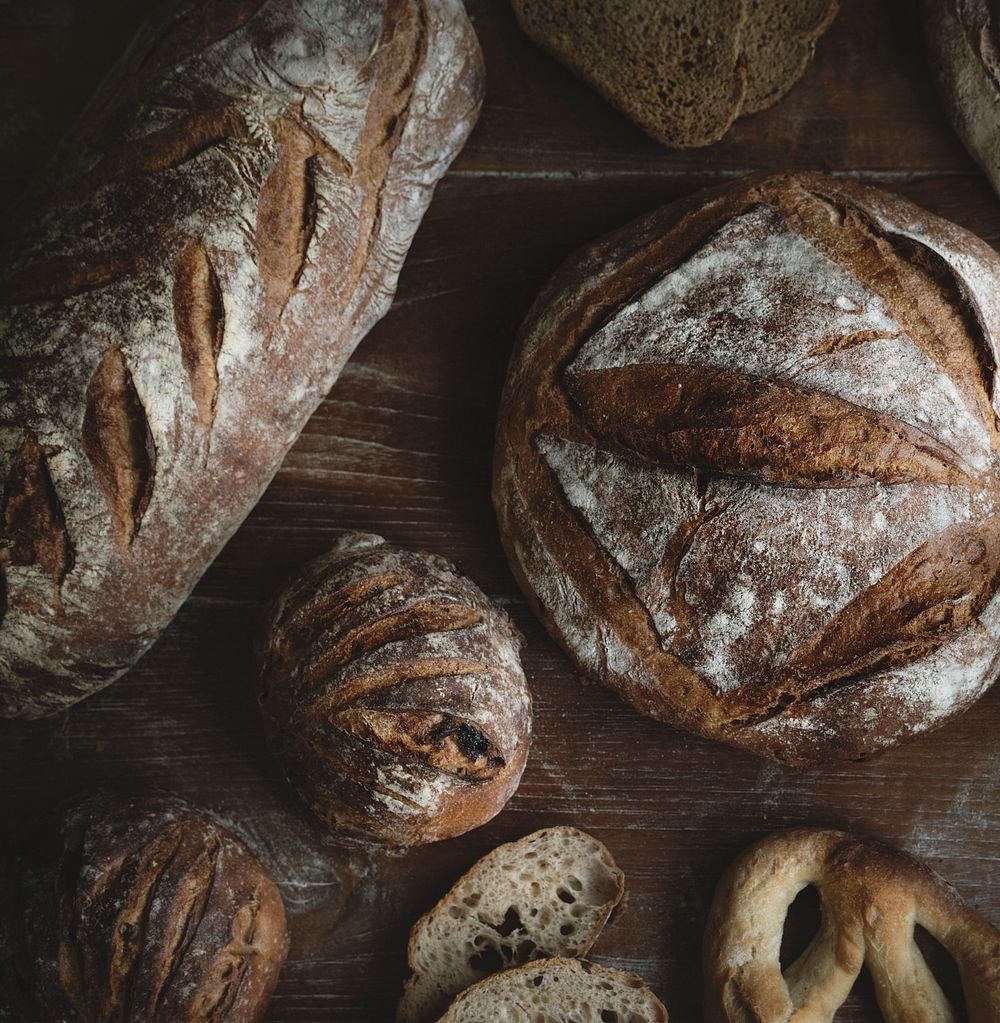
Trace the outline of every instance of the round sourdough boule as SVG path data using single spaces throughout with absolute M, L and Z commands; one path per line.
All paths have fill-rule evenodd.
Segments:
M 281 897 L 267 872 L 241 841 L 205 814 L 170 796 L 156 795 L 132 798 L 97 792 L 36 823 L 8 867 L 3 905 L 5 958 L 0 973 L 5 993 L 13 992 L 29 1018 L 70 1023 L 253 1023 L 263 1016 L 289 946 Z
M 967 232 L 887 193 L 814 174 L 754 176 L 658 210 L 597 243 L 564 265 L 536 302 L 523 327 L 502 400 L 494 473 L 494 502 L 511 567 L 537 613 L 583 672 L 613 687 L 647 714 L 703 735 L 799 765 L 861 756 L 897 745 L 972 704 L 997 677 L 1000 636 L 996 344 L 1000 331 L 1000 260 L 990 247 Z
M 372 534 L 349 533 L 331 551 L 310 562 L 283 587 L 270 607 L 257 646 L 259 697 L 270 744 L 294 789 L 316 815 L 343 836 L 405 847 L 453 837 L 486 823 L 501 810 L 518 786 L 530 744 L 531 700 L 519 659 L 520 637 L 507 615 L 441 557 L 399 548 Z

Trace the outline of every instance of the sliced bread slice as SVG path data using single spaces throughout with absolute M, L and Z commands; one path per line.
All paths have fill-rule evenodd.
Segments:
M 536 832 L 518 841 L 500 846 L 475 864 L 431 910 L 417 922 L 411 933 L 407 957 L 413 974 L 407 982 L 397 1014 L 397 1023 L 433 1023 L 458 993 L 489 974 L 539 958 L 554 956 L 570 957 L 587 954 L 624 892 L 624 875 L 604 845 L 586 833 L 571 827 L 553 827 Z
M 459 995 L 438 1023 L 667 1023 L 668 1011 L 638 976 L 576 959 L 549 959 L 510 970 L 483 980 Z
M 513 0 L 514 11 L 525 33 L 577 73 L 652 136 L 668 146 L 682 148 L 707 145 L 721 138 L 741 111 L 746 91 L 746 72 L 742 56 L 742 33 L 746 19 L 747 0 L 600 0 Z
M 781 3 L 776 0 L 749 0 L 749 17 L 743 34 L 743 49 L 746 59 L 748 81 L 741 116 L 767 109 L 784 97 L 805 72 L 812 58 L 816 41 L 829 26 L 838 12 L 838 0 L 798 0 L 794 3 Z

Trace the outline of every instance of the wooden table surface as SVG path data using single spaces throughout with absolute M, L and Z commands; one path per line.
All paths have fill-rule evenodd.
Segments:
M 1000 688 L 944 729 L 877 760 L 825 770 L 795 771 L 679 733 L 637 715 L 606 690 L 583 683 L 527 611 L 504 562 L 489 499 L 491 445 L 498 397 L 517 325 L 548 274 L 576 247 L 647 209 L 715 181 L 763 167 L 817 168 L 885 185 L 998 244 L 1000 204 L 951 131 L 933 89 L 911 0 L 847 0 L 804 79 L 778 108 L 738 123 L 723 143 L 687 153 L 664 151 L 519 34 L 507 0 L 469 0 L 489 68 L 487 103 L 474 136 L 442 184 L 412 247 L 392 310 L 361 346 L 267 492 L 157 645 L 126 679 L 62 716 L 44 723 L 0 723 L 0 818 L 5 824 L 83 785 L 125 781 L 173 789 L 229 821 L 275 873 L 290 914 L 293 947 L 266 1019 L 272 1023 L 388 1020 L 404 975 L 407 928 L 474 860 L 495 845 L 549 824 L 574 824 L 606 841 L 628 876 L 629 912 L 599 940 L 595 959 L 642 973 L 680 1023 L 700 1018 L 699 947 L 708 904 L 720 871 L 748 842 L 772 830 L 805 823 L 852 828 L 892 841 L 924 857 L 995 923 L 1000 923 L 1000 869 L 998 865 Z M 523 784 L 504 813 L 470 836 L 399 856 L 342 852 L 301 817 L 264 752 L 248 666 L 248 644 L 261 603 L 283 575 L 347 529 L 367 529 L 448 556 L 513 614 L 527 638 L 524 662 L 536 701 L 535 740 Z M 0 0 L 0 179 L 5 203 L 15 199 L 150 5 L 142 0 Z M 877 1020 L 869 984 L 862 981 L 837 1023 Z

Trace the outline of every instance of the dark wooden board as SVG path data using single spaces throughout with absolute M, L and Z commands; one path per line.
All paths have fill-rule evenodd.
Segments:
M 639 971 L 665 1000 L 678 1023 L 700 1016 L 699 945 L 713 885 L 727 862 L 753 837 L 804 822 L 849 827 L 890 840 L 927 858 L 988 916 L 1000 923 L 1000 878 L 994 837 L 1000 825 L 1000 769 L 994 747 L 1000 724 L 1000 689 L 942 731 L 870 763 L 806 772 L 789 770 L 667 729 L 639 716 L 602 689 L 581 682 L 527 611 L 505 566 L 489 501 L 491 445 L 498 396 L 517 325 L 546 277 L 576 246 L 650 208 L 716 180 L 761 167 L 814 167 L 883 184 L 999 243 L 1000 204 L 950 131 L 932 88 L 910 0 L 848 0 L 804 80 L 778 108 L 739 123 L 722 144 L 684 154 L 663 151 L 519 34 L 506 0 L 469 0 L 489 68 L 488 101 L 479 128 L 440 188 L 406 263 L 393 309 L 365 342 L 289 456 L 268 492 L 154 649 L 126 679 L 56 720 L 36 724 L 0 723 L 0 817 L 6 823 L 84 785 L 125 781 L 173 789 L 229 819 L 276 874 L 290 912 L 294 945 L 267 1018 L 272 1023 L 365 1023 L 389 1018 L 402 981 L 407 928 L 473 860 L 495 845 L 549 823 L 571 823 L 591 830 L 612 848 L 629 877 L 629 911 L 596 946 L 596 959 Z M 341 851 L 299 815 L 263 750 L 248 666 L 248 645 L 262 601 L 283 574 L 348 528 L 370 529 L 450 557 L 513 613 L 527 638 L 524 662 L 535 696 L 537 731 L 521 791 L 493 823 L 463 838 L 401 856 Z M 149 5 L 139 0 L 0 0 L 0 181 L 10 202 L 42 161 Z M 868 986 L 861 984 L 838 1023 L 877 1020 Z

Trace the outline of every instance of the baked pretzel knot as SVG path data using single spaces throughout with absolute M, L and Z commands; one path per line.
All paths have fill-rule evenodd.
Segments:
M 923 927 L 950 953 L 958 967 L 970 1023 L 1000 1022 L 1000 932 L 965 905 L 955 890 L 922 863 L 891 848 L 843 832 L 803 829 L 771 836 L 749 849 L 731 866 L 718 887 L 710 915 L 705 944 L 706 1016 L 709 1023 L 830 1023 L 848 995 L 863 965 L 867 965 L 874 982 L 879 1006 L 887 1023 L 955 1023 L 958 1017 L 931 972 L 915 942 L 915 926 Z M 820 929 L 804 953 L 783 972 L 779 959 L 786 914 L 797 894 L 811 884 L 818 889 L 823 911 Z

